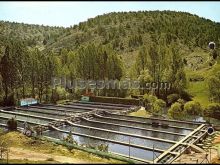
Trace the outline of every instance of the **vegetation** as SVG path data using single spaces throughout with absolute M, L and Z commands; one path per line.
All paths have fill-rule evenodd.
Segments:
M 216 102 L 220 102 L 220 72 L 216 72 L 216 73 L 209 77 L 208 82 L 209 89 L 210 93 L 211 100 L 215 101 Z
M 184 112 L 182 106 L 182 104 L 178 102 L 175 102 L 175 103 L 171 105 L 170 109 L 168 111 L 168 116 L 173 119 L 183 119 L 184 117 Z
M 140 87 L 149 82 L 170 82 L 172 85 L 170 90 L 160 89 L 107 89 L 91 90 L 97 96 L 128 97 L 131 95 L 147 94 L 165 100 L 169 107 L 180 98 L 189 101 L 193 100 L 201 103 L 203 107 L 212 102 L 219 102 L 219 75 L 218 71 L 219 67 L 219 49 L 209 50 L 207 46 L 210 41 L 214 41 L 218 47 L 220 43 L 219 36 L 220 24 L 185 12 L 161 11 L 140 11 L 138 12 L 129 12 L 109 13 L 92 18 L 68 28 L 21 24 L 12 22 L 0 22 L 0 96 L 0 105 L 11 105 L 18 104 L 18 100 L 27 97 L 33 97 L 37 99 L 41 102 L 51 102 L 55 103 L 60 100 L 70 100 L 79 98 L 87 90 L 77 89 L 73 89 L 67 86 L 53 88 L 51 81 L 53 77 L 61 77 L 71 80 L 75 79 L 94 80 L 112 80 L 123 81 L 129 79 L 141 80 Z M 158 113 L 161 106 L 153 106 Z M 155 105 L 162 105 L 158 101 L 155 101 Z
M 184 106 L 184 110 L 186 114 L 191 115 L 201 115 L 202 113 L 202 108 L 199 102 L 194 101 L 191 101 L 187 102 Z
M 31 163 L 29 164 L 36 163 L 41 163 L 45 162 L 46 164 L 51 163 L 66 163 L 65 160 L 59 158 L 60 156 L 64 158 L 64 157 L 68 159 L 72 159 L 72 162 L 68 161 L 66 162 L 73 163 L 122 163 L 124 162 L 112 159 L 107 159 L 76 149 L 69 150 L 68 148 L 61 145 L 58 145 L 54 143 L 40 140 L 28 137 L 18 132 L 13 131 L 11 132 L 5 133 L 0 136 L 0 142 L 4 141 L 7 145 L 8 148 L 9 146 L 9 154 L 12 153 L 14 157 L 10 156 L 9 157 L 9 163 Z M 54 159 L 54 161 L 48 161 L 46 156 L 44 161 L 43 162 L 42 158 L 38 158 L 39 161 L 33 161 L 37 158 L 28 157 L 28 160 L 26 160 L 16 159 L 17 149 L 15 153 L 12 149 L 16 149 L 19 148 L 21 153 L 26 151 L 28 156 L 33 153 L 33 155 L 40 154 L 42 154 L 39 156 L 43 156 L 48 155 L 49 157 Z M 2 161 L 6 163 L 6 159 Z
M 139 109 L 138 111 L 130 113 L 129 115 L 131 116 L 142 117 L 150 117 L 151 115 L 148 110 L 147 112 L 145 109 Z
M 203 109 L 200 103 L 196 101 L 190 101 L 186 102 L 186 101 L 182 99 L 178 99 L 177 102 L 173 103 L 169 109 L 168 110 L 168 115 L 170 118 L 177 119 L 186 119 L 188 117 L 195 117 L 199 115 L 203 115 Z
M 166 106 L 166 102 L 161 99 L 159 99 L 155 96 L 146 94 L 143 97 L 145 106 L 147 110 L 149 110 L 152 114 L 157 115 L 161 115 L 163 111 Z
M 218 103 L 210 103 L 209 105 L 208 103 L 207 109 L 206 107 L 204 111 L 205 115 L 213 117 L 218 117 L 218 113 L 220 112 L 220 104 Z
M 171 94 L 167 96 L 167 101 L 169 105 L 170 105 L 176 102 L 180 97 L 178 94 Z
M 7 126 L 9 131 L 13 131 L 17 130 L 17 123 L 16 119 L 12 117 L 12 118 L 7 121 Z

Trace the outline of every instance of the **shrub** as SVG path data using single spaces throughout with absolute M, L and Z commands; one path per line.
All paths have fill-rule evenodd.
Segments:
M 54 161 L 54 158 L 47 158 L 46 161 Z
M 207 116 L 215 116 L 215 114 L 220 113 L 220 104 L 218 103 L 212 103 L 210 104 L 209 104 L 207 108 L 204 110 L 204 114 Z
M 152 95 L 145 94 L 143 97 L 144 102 L 146 107 L 150 106 L 148 105 L 154 103 L 157 99 L 157 97 Z
M 54 103 L 55 103 L 59 100 L 66 100 L 69 94 L 68 93 L 65 89 L 66 88 L 57 87 L 54 91 L 53 89 L 53 93 L 51 97 L 51 101 Z
M 146 93 L 143 97 L 145 105 L 145 108 L 150 110 L 153 114 L 160 114 L 162 111 L 166 106 L 166 102 L 161 99 L 157 99 L 157 97 L 152 95 L 148 95 Z
M 17 129 L 17 123 L 16 118 L 15 120 L 12 116 L 12 118 L 8 120 L 7 124 L 9 132 L 10 131 L 18 130 Z
M 56 90 L 53 90 L 51 98 L 51 102 L 54 103 L 56 103 L 59 99 L 59 95 Z
M 185 104 L 185 101 L 182 99 L 178 99 L 177 102 L 183 105 Z
M 181 90 L 180 97 L 181 98 L 186 101 L 192 101 L 192 97 L 194 97 L 187 92 L 183 90 L 182 92 Z
M 189 115 L 198 115 L 202 113 L 202 108 L 199 102 L 194 101 L 191 101 L 187 102 L 184 106 L 184 112 Z
M 169 105 L 170 105 L 176 102 L 180 97 L 178 94 L 171 94 L 167 96 L 167 101 Z
M 175 102 L 175 103 L 171 105 L 170 109 L 168 110 L 168 114 L 169 118 L 178 119 L 182 119 L 184 116 L 184 112 L 182 108 L 182 104 L 177 102 Z
M 16 102 L 13 94 L 11 94 L 6 98 L 8 99 L 4 98 L 3 103 L 4 106 L 12 106 L 16 105 Z
M 158 99 L 154 102 L 153 107 L 153 113 L 160 114 L 158 113 L 162 113 L 163 110 L 166 106 L 166 102 L 161 99 Z
M 161 99 L 157 99 L 156 102 L 159 106 L 165 108 L 166 106 L 166 102 L 165 101 Z
M 193 82 L 200 81 L 204 81 L 204 76 L 199 74 L 194 74 L 189 76 L 189 81 Z

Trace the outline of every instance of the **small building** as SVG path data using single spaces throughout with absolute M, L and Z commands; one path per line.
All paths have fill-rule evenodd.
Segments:
M 37 104 L 38 102 L 36 99 L 32 98 L 24 98 L 26 99 L 21 99 L 20 102 L 20 106 L 25 106 Z

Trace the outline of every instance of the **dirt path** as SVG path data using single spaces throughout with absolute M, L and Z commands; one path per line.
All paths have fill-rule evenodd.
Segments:
M 52 158 L 53 161 L 56 161 L 62 163 L 90 163 L 90 162 L 79 160 L 81 159 L 71 158 L 73 157 L 61 156 L 57 155 L 47 154 L 36 152 L 29 150 L 20 148 L 10 147 L 9 155 L 9 159 L 25 159 L 35 161 L 44 161 Z

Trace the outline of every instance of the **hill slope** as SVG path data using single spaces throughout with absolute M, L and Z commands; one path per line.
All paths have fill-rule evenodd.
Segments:
M 198 16 L 183 12 L 163 11 L 140 11 L 138 12 L 124 12 L 104 14 L 80 23 L 71 28 L 67 28 L 64 34 L 57 38 L 57 41 L 52 43 L 47 44 L 47 48 L 57 50 L 64 48 L 72 50 L 79 48 L 79 46 L 86 45 L 90 43 L 100 44 L 105 45 L 110 44 L 126 61 L 127 67 L 131 66 L 140 47 L 146 45 L 150 42 L 160 44 L 160 42 L 164 42 L 168 44 L 173 41 L 182 46 L 182 51 L 187 55 L 193 52 L 197 47 L 206 52 L 207 46 L 210 41 L 215 41 L 218 46 L 220 42 L 219 38 L 220 36 L 220 23 L 216 23 L 206 19 L 198 17 Z
M 39 46 L 44 48 L 44 45 L 48 44 L 52 42 L 55 42 L 57 37 L 66 30 L 64 29 L 66 28 L 58 27 L 54 27 L 39 25 L 34 25 L 21 23 L 9 22 L 4 21 L 0 21 L 0 43 L 1 43 L 7 39 L 9 39 L 14 40 L 12 39 L 22 40 L 29 46 L 33 47 L 35 46 Z
M 0 53 L 1 55 L 4 49 L 4 41 L 7 39 L 12 39 L 23 40 L 30 47 L 37 47 L 41 50 L 52 50 L 59 53 L 63 48 L 70 50 L 76 51 L 80 48 L 92 43 L 96 45 L 110 45 L 123 60 L 127 72 L 125 76 L 127 76 L 132 67 L 135 62 L 140 49 L 144 46 L 148 46 L 151 42 L 165 48 L 172 43 L 174 43 L 180 47 L 181 54 L 186 61 L 185 70 L 188 79 L 194 78 L 196 76 L 201 78 L 203 80 L 195 81 L 189 81 L 188 88 L 189 92 L 193 94 L 195 98 L 205 103 L 208 103 L 208 91 L 206 83 L 205 84 L 206 75 L 210 74 L 213 67 L 209 65 L 209 59 L 210 51 L 207 46 L 210 41 L 214 41 L 218 47 L 220 44 L 220 23 L 215 23 L 210 20 L 199 17 L 195 15 L 184 12 L 164 11 L 140 11 L 138 12 L 128 12 L 110 13 L 91 18 L 72 27 L 67 28 L 32 25 L 23 24 L 0 21 Z

